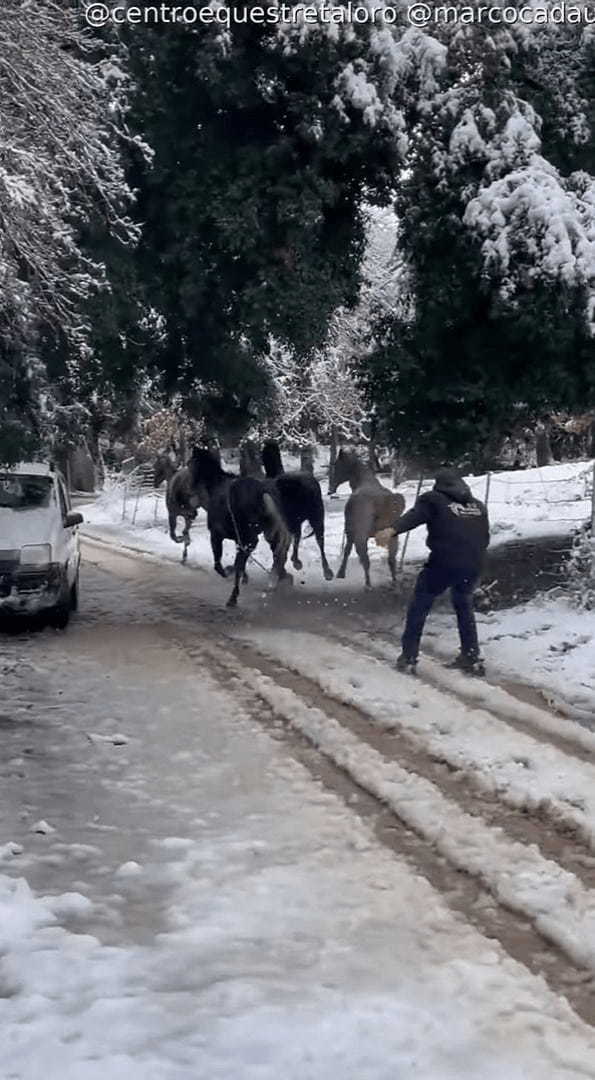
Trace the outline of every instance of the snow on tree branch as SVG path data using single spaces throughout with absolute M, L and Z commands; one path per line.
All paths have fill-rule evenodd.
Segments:
M 49 323 L 79 342 L 85 337 L 80 307 L 90 292 L 105 285 L 103 267 L 83 253 L 79 237 L 81 228 L 94 219 L 126 243 L 135 241 L 138 233 L 127 212 L 131 200 L 118 150 L 124 131 L 126 82 L 115 51 L 106 49 L 83 28 L 78 12 L 50 0 L 3 0 L 0 22 L 0 282 L 0 319 L 17 320 L 24 332 L 30 324 Z
M 361 442 L 368 441 L 371 414 L 354 372 L 369 348 L 369 336 L 372 311 L 393 310 L 400 303 L 403 286 L 403 267 L 396 251 L 398 222 L 392 209 L 368 208 L 367 242 L 363 268 L 364 281 L 359 301 L 354 309 L 338 309 L 332 319 L 326 343 L 309 362 L 303 361 L 278 342 L 272 339 L 264 363 L 273 388 L 273 416 L 265 431 L 299 447 L 310 443 L 313 432 L 328 438 L 332 431 L 340 439 Z
M 264 364 L 273 387 L 272 416 L 266 426 L 266 432 L 297 446 L 304 446 L 312 441 L 313 433 L 328 437 L 332 430 L 341 438 L 361 441 L 366 439 L 365 426 L 369 417 L 357 384 L 349 368 L 343 351 L 331 340 L 325 348 L 317 352 L 310 362 L 305 362 L 282 345 L 272 339 Z

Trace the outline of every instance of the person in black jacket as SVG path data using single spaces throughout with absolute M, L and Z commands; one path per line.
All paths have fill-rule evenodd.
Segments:
M 490 537 L 487 510 L 483 503 L 474 498 L 468 486 L 455 470 L 444 468 L 437 473 L 433 490 L 419 496 L 413 508 L 398 519 L 392 531 L 394 535 L 409 531 L 423 524 L 427 526 L 427 545 L 430 550 L 428 561 L 418 576 L 413 597 L 409 606 L 402 641 L 402 653 L 397 662 L 398 670 L 415 672 L 420 642 L 426 618 L 436 597 L 449 588 L 457 619 L 461 651 L 453 665 L 471 673 L 484 674 L 473 607 L 473 592 L 479 578 Z

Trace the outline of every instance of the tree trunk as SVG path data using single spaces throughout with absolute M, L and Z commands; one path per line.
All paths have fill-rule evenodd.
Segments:
M 105 480 L 105 475 L 106 469 L 104 455 L 100 443 L 99 433 L 95 430 L 95 425 L 92 425 L 86 441 L 87 446 L 94 466 L 95 474 L 95 487 L 101 487 Z
M 188 448 L 185 434 L 183 430 L 181 430 L 179 435 L 178 446 L 179 463 L 181 466 L 185 465 L 188 459 Z
M 300 453 L 300 470 L 312 474 L 314 473 L 314 448 L 312 444 L 308 444 L 307 446 L 301 448 Z
M 337 429 L 333 425 L 331 429 L 330 440 L 329 467 L 328 480 L 329 491 L 333 489 L 334 474 L 338 452 L 338 444 Z
M 240 447 L 240 475 L 260 478 L 264 478 L 264 472 L 262 468 L 260 457 L 260 450 L 256 443 L 252 440 L 246 440 Z
M 67 456 L 66 471 L 72 490 L 93 493 L 95 489 L 95 465 L 86 443 L 71 448 Z
M 539 425 L 536 429 L 536 454 L 537 466 L 541 467 L 553 464 L 553 456 L 549 436 L 547 429 L 544 425 Z
M 368 445 L 368 463 L 372 470 L 377 474 L 380 470 L 380 465 L 377 453 L 375 444 L 371 442 Z
M 414 478 L 411 470 L 403 458 L 395 454 L 392 461 L 392 483 L 394 488 L 396 488 L 406 480 Z

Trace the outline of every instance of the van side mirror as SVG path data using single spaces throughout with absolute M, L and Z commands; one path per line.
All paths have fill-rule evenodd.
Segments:
M 67 513 L 64 522 L 65 527 L 70 528 L 82 524 L 84 520 L 82 513 L 72 511 Z

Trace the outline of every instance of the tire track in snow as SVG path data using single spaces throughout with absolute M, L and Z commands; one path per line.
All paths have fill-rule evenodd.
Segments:
M 294 660 L 291 649 L 260 633 L 244 637 L 257 651 L 310 681 L 332 700 L 351 707 L 365 717 L 371 729 L 400 736 L 399 753 L 405 748 L 414 749 L 422 762 L 443 764 L 458 776 L 460 785 L 466 787 L 465 801 L 478 792 L 488 808 L 489 801 L 513 812 L 510 828 L 529 830 L 527 815 L 539 823 L 539 831 L 526 836 L 527 841 L 540 844 L 558 860 L 573 859 L 573 871 L 595 887 L 595 766 L 551 744 L 520 731 L 486 709 L 471 709 L 456 697 L 396 673 L 377 656 L 367 653 L 362 663 L 362 651 L 338 641 L 339 650 L 333 652 L 334 635 L 330 634 L 315 656 L 313 647 L 304 649 L 312 635 L 304 635 Z M 559 839 L 573 840 L 579 851 L 565 855 Z M 514 824 L 520 810 L 524 826 Z M 451 790 L 450 795 L 460 800 L 462 796 Z M 546 830 L 551 824 L 557 836 Z M 359 735 L 368 738 L 365 729 Z M 506 825 L 505 815 L 499 823 Z M 409 697 L 402 691 L 406 685 Z
M 480 708 L 538 740 L 556 747 L 580 760 L 595 763 L 595 733 L 584 727 L 575 720 L 563 718 L 527 702 L 520 701 L 501 686 L 478 680 L 446 669 L 437 657 L 422 654 L 421 680 L 439 691 L 448 693 L 459 698 L 467 706 Z M 351 636 L 331 631 L 330 636 L 337 642 L 394 665 L 397 653 L 397 646 L 383 631 L 373 634 L 365 630 Z M 366 634 L 370 637 L 362 648 L 362 639 Z
M 497 938 L 510 955 L 544 977 L 555 992 L 563 994 L 582 1018 L 595 1026 L 595 999 L 592 988 L 595 969 L 595 894 L 590 895 L 573 875 L 542 857 L 536 849 L 508 839 L 501 831 L 455 807 L 431 782 L 389 760 L 357 738 L 327 712 L 305 703 L 301 696 L 256 668 L 249 668 L 232 653 L 194 642 L 190 646 L 175 635 L 175 642 L 204 661 L 208 658 L 210 671 L 227 686 L 234 684 L 256 698 L 255 717 L 279 738 L 279 719 L 295 734 L 302 737 L 319 754 L 296 754 L 316 778 L 338 791 L 356 814 L 377 817 L 376 835 L 399 856 L 407 858 L 444 896 L 448 903 L 487 936 Z M 320 754 L 328 764 L 320 765 Z

